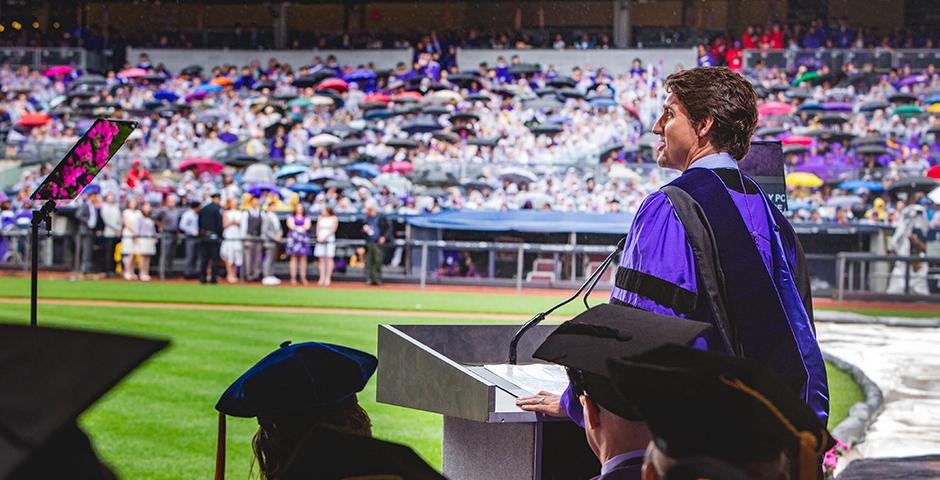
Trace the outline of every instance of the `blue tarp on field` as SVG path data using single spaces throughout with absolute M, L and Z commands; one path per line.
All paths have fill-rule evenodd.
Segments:
M 573 213 L 545 211 L 521 210 L 519 211 L 452 211 L 411 217 L 407 219 L 408 224 L 420 228 L 454 230 L 501 232 L 508 231 L 535 233 L 558 233 L 567 232 L 622 235 L 626 233 L 634 215 L 633 213 L 605 214 Z

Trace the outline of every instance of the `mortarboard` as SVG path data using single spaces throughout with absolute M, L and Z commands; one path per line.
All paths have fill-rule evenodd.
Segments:
M 0 385 L 5 393 L 0 396 L 0 478 L 47 478 L 51 475 L 78 478 L 85 474 L 92 478 L 103 473 L 88 439 L 76 425 L 77 417 L 145 360 L 167 345 L 166 341 L 84 331 L 0 324 Z
M 420 480 L 444 480 L 443 476 L 431 467 L 410 448 L 406 446 L 369 437 L 344 432 L 319 425 L 305 435 L 296 450 L 297 454 L 289 460 L 279 476 L 280 480 L 304 480 L 314 478 L 327 480 L 357 478 L 370 478 Z
M 617 391 L 634 404 L 647 421 L 657 447 L 669 456 L 678 459 L 694 456 L 707 456 L 735 464 L 774 460 L 783 451 L 791 452 L 794 468 L 798 479 L 816 479 L 819 471 L 818 458 L 835 443 L 816 415 L 800 398 L 768 369 L 753 360 L 668 344 L 636 357 L 609 361 L 609 375 Z
M 534 353 L 532 357 L 568 367 L 569 372 L 597 403 L 613 413 L 630 420 L 642 420 L 632 405 L 617 394 L 607 376 L 607 359 L 634 356 L 663 345 L 672 343 L 689 345 L 707 333 L 712 327 L 706 323 L 661 315 L 629 307 L 611 304 L 599 304 L 583 312 L 571 320 L 563 323 L 547 337 Z
M 291 341 L 285 341 L 278 349 L 264 357 L 236 380 L 223 394 L 215 406 L 220 413 L 219 419 L 216 478 L 224 478 L 225 446 L 225 415 L 240 417 L 274 416 L 304 412 L 309 409 L 332 406 L 348 399 L 363 389 L 377 368 L 378 360 L 371 354 L 347 347 L 324 343 L 308 342 L 291 345 Z

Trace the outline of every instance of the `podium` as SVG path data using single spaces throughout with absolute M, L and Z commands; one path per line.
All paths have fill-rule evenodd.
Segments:
M 498 374 L 484 365 L 507 364 L 509 342 L 520 325 L 380 325 L 378 333 L 378 359 L 376 398 L 378 402 L 437 413 L 443 415 L 443 474 L 452 480 L 525 479 L 544 480 L 587 479 L 599 474 L 600 464 L 587 444 L 583 430 L 567 419 L 552 418 L 519 409 L 515 405 L 515 398 L 536 393 L 531 386 L 526 390 L 510 377 Z M 519 344 L 518 364 L 542 364 L 530 355 L 557 325 L 540 325 L 531 329 Z M 555 375 L 555 383 L 566 381 L 560 368 Z

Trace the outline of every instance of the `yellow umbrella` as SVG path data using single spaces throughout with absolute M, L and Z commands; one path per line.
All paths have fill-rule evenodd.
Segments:
M 931 104 L 928 108 L 927 111 L 931 113 L 940 113 L 940 103 L 933 103 L 935 104 Z
M 807 172 L 794 172 L 786 175 L 786 183 L 788 186 L 805 187 L 809 187 L 813 188 L 822 186 L 824 182 L 821 178 L 814 174 Z

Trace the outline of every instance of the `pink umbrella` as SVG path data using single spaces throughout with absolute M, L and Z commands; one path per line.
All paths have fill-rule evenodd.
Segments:
M 385 165 L 380 169 L 384 173 L 391 173 L 395 172 L 404 174 L 412 172 L 414 168 L 410 161 L 396 161 Z
M 208 158 L 194 157 L 184 160 L 178 167 L 179 171 L 184 171 L 192 169 L 198 174 L 205 172 L 210 172 L 216 174 L 222 171 L 223 165 Z
M 141 77 L 149 73 L 145 70 L 140 68 L 129 68 L 131 69 L 126 69 L 121 72 L 117 75 L 123 78 L 132 79 Z
M 319 84 L 316 88 L 317 91 L 328 90 L 326 89 L 334 90 L 341 93 L 346 92 L 348 88 L 348 84 L 344 80 L 337 78 L 331 78 L 325 80 Z
M 35 113 L 27 113 L 22 116 L 17 123 L 17 126 L 26 127 L 32 127 L 41 126 L 45 124 L 50 121 L 51 117 L 47 114 L 42 112 L 37 112 Z
M 782 139 L 781 141 L 783 145 L 797 145 L 810 146 L 813 142 L 813 138 L 806 136 L 790 136 Z
M 377 94 L 372 94 L 365 97 L 362 101 L 362 103 L 380 102 L 385 103 L 389 103 L 390 99 L 389 95 L 382 93 L 375 93 Z
M 67 75 L 71 74 L 73 70 L 71 66 L 62 65 L 58 66 L 51 67 L 45 71 L 45 77 L 52 77 L 62 75 Z
M 767 102 L 762 104 L 758 107 L 758 111 L 761 116 L 784 116 L 792 114 L 793 108 L 791 105 L 781 102 Z

